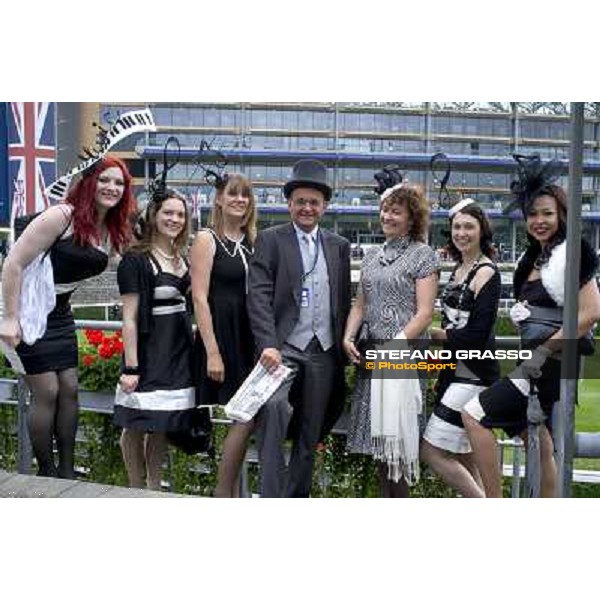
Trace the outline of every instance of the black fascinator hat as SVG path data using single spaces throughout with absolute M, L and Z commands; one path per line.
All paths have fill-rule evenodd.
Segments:
M 180 155 L 180 143 L 176 137 L 170 136 L 165 143 L 163 150 L 163 168 L 150 183 L 148 190 L 150 198 L 150 202 L 159 202 L 163 201 L 171 195 L 174 191 L 167 187 L 167 178 L 168 172 L 174 168 L 179 163 Z M 169 146 L 173 146 L 175 150 L 175 156 L 173 160 L 169 161 Z
M 438 201 L 438 205 L 440 209 L 450 210 L 454 204 L 460 200 L 453 197 L 448 188 L 449 183 L 452 171 L 452 165 L 448 156 L 444 152 L 440 152 L 433 155 L 430 160 L 430 169 L 433 179 L 434 185 L 439 184 Z
M 225 172 L 220 173 L 215 170 L 210 169 L 206 169 L 204 176 L 206 182 L 210 185 L 215 187 L 218 192 L 222 192 L 225 188 L 229 180 L 229 175 Z
M 174 197 L 179 198 L 185 202 L 185 197 L 179 192 L 167 186 L 167 174 L 179 163 L 180 155 L 180 143 L 176 137 L 170 136 L 165 143 L 163 150 L 163 169 L 154 178 L 148 186 L 148 192 L 149 200 L 146 208 L 142 210 L 138 217 L 133 229 L 134 236 L 140 241 L 143 236 L 145 226 L 148 221 L 148 211 L 153 204 L 159 211 L 159 205 L 167 199 Z M 175 147 L 175 155 L 173 159 L 169 161 L 169 146 Z
M 213 148 L 213 143 L 203 139 L 200 143 L 199 148 L 193 162 L 196 166 L 190 179 L 195 175 L 196 171 L 200 170 L 202 174 L 202 178 L 209 186 L 213 187 L 218 191 L 222 191 L 227 185 L 229 178 L 228 174 L 225 172 L 228 162 L 227 158 L 220 150 Z
M 513 157 L 517 164 L 517 179 L 512 182 L 510 186 L 511 191 L 515 196 L 515 200 L 505 209 L 504 213 L 509 214 L 519 207 L 526 216 L 533 200 L 541 194 L 547 187 L 556 183 L 560 177 L 561 165 L 559 161 L 555 160 L 551 160 L 544 163 L 539 154 L 535 154 L 528 156 L 518 154 L 514 154 Z
M 387 191 L 399 186 L 403 183 L 404 177 L 400 170 L 400 166 L 391 164 L 386 166 L 379 172 L 375 173 L 374 178 L 376 180 L 377 184 L 374 189 L 375 193 L 381 196 Z

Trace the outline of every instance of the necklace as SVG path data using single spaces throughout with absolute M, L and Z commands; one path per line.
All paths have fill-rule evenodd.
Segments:
M 464 275 L 463 281 L 468 278 L 475 266 L 479 265 L 482 259 L 483 254 L 479 254 L 478 257 L 468 263 L 464 263 L 460 264 L 458 268 L 454 271 L 456 276 L 460 269 L 461 275 Z
M 384 242 L 384 243 L 380 249 L 379 256 L 379 263 L 383 266 L 390 266 L 395 262 L 403 255 L 410 245 L 412 239 L 408 236 L 399 236 L 399 237 L 389 241 Z
M 245 274 L 246 294 L 248 290 L 248 259 L 246 258 L 246 254 L 253 255 L 254 251 L 241 243 L 246 239 L 245 233 L 241 235 L 243 236 L 237 240 L 234 240 L 224 233 L 225 237 L 229 242 L 234 244 L 234 248 L 231 252 L 225 243 L 219 238 L 214 230 L 210 229 L 210 231 L 215 239 L 223 249 L 227 255 L 233 258 L 238 254 L 242 262 Z
M 226 233 L 224 235 L 226 239 L 235 244 L 239 244 L 240 243 L 244 240 L 245 236 L 243 233 L 236 239 L 230 236 Z
M 153 250 L 159 255 L 165 259 L 171 261 L 173 261 L 178 260 L 178 256 L 174 254 L 170 255 L 165 252 L 157 246 L 153 246 Z
M 458 267 L 452 273 L 442 295 L 442 304 L 444 305 L 453 287 L 458 287 L 459 293 L 456 309 L 460 311 L 463 310 L 463 303 L 466 292 L 470 285 L 471 281 L 483 258 L 483 254 L 480 254 L 476 260 L 472 262 L 470 267 L 466 275 L 459 284 L 455 280 Z
M 214 238 L 220 245 L 223 248 L 227 255 L 234 258 L 238 253 L 245 265 L 245 260 L 244 253 L 251 255 L 253 254 L 253 249 L 248 247 L 242 243 L 246 238 L 245 233 L 237 240 L 233 239 L 226 234 L 224 234 L 225 239 L 235 246 L 231 251 L 223 240 L 221 240 L 213 230 L 210 230 Z

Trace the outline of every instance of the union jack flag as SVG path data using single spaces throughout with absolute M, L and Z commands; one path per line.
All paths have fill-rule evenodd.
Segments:
M 12 199 L 11 221 L 16 217 L 41 211 L 48 207 L 49 203 L 45 188 L 56 179 L 56 102 L 10 102 L 8 112 L 8 149 L 10 194 Z

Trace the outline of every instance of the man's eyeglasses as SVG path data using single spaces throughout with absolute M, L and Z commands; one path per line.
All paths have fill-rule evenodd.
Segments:
M 308 199 L 300 198 L 292 200 L 293 205 L 299 208 L 309 207 L 315 209 L 323 207 L 323 202 L 318 199 Z

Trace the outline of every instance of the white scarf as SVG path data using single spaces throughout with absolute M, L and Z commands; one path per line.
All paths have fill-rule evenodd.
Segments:
M 553 249 L 547 262 L 540 268 L 540 276 L 543 286 L 548 293 L 558 306 L 564 306 L 564 286 L 566 267 L 566 240 Z M 526 253 L 523 253 L 517 261 L 517 264 L 521 262 Z
M 371 379 L 370 411 L 371 415 L 371 441 L 374 459 L 388 464 L 388 478 L 397 483 L 403 476 L 409 485 L 413 485 L 419 481 L 419 426 L 418 417 L 422 410 L 422 396 L 417 371 L 411 371 L 410 379 L 407 372 L 402 378 Z M 396 339 L 407 339 L 402 332 Z
M 557 304 L 559 306 L 564 306 L 564 292 L 566 265 L 566 240 L 553 249 L 547 263 L 543 265 L 540 271 L 540 276 L 544 287 L 548 293 Z

